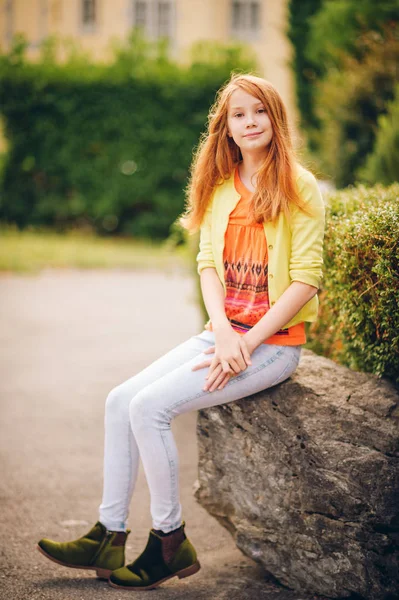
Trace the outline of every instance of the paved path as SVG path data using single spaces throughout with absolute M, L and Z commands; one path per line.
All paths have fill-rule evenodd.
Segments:
M 10 600 L 46 599 L 59 600 L 124 599 L 127 592 L 115 590 L 88 572 L 64 568 L 48 561 L 35 550 L 36 541 L 44 536 L 64 541 L 74 539 L 87 531 L 98 518 L 97 508 L 101 498 L 104 400 L 110 390 L 176 345 L 201 330 L 203 323 L 196 305 L 194 281 L 179 273 L 112 271 L 47 270 L 35 276 L 0 275 L 0 394 L 1 404 L 0 445 L 2 472 L 0 483 L 1 507 L 0 598 Z M 237 549 L 231 536 L 193 499 L 192 486 L 197 476 L 196 413 L 179 416 L 171 425 L 180 453 L 181 498 L 187 534 L 196 547 L 203 568 L 196 575 L 182 580 L 174 578 L 155 590 L 132 593 L 136 599 L 152 597 L 162 600 L 189 598 L 193 600 L 304 600 L 314 597 L 288 590 L 268 580 L 262 568 Z M 131 506 L 129 524 L 131 531 L 126 557 L 130 563 L 143 549 L 151 526 L 148 489 L 141 463 L 139 475 Z

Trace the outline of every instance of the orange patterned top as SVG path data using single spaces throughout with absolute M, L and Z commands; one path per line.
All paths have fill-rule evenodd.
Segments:
M 230 213 L 228 226 L 225 235 L 225 243 L 223 257 L 226 288 L 225 307 L 226 315 L 231 323 L 234 330 L 243 335 L 256 324 L 269 309 L 268 280 L 268 260 L 267 241 L 262 223 L 257 223 L 249 220 L 249 205 L 253 194 L 241 182 L 237 166 L 235 173 L 235 186 L 241 197 L 234 210 Z M 262 343 L 268 344 L 289 345 L 306 344 L 305 324 L 302 322 L 289 328 L 280 330 Z M 212 323 L 206 328 L 212 331 Z

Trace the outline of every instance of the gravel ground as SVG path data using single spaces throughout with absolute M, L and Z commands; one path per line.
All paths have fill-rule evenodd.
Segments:
M 36 550 L 36 542 L 44 536 L 64 542 L 85 534 L 98 518 L 98 506 L 101 499 L 104 401 L 109 391 L 173 347 L 202 330 L 203 323 L 195 301 L 195 281 L 178 272 L 140 272 L 117 270 L 69 270 L 44 270 L 34 276 L 2 274 L 0 278 L 0 376 L 1 404 L 0 442 L 2 473 L 0 481 L 1 511 L 0 598 L 10 600 L 46 599 L 59 600 L 124 599 L 128 592 L 114 589 L 90 572 L 68 569 L 50 562 Z M 181 498 L 187 534 L 196 548 L 202 567 L 197 574 L 182 580 L 174 578 L 150 592 L 160 600 L 187 598 L 194 600 L 309 600 L 316 597 L 285 589 L 266 575 L 262 567 L 238 551 L 231 536 L 193 498 L 192 487 L 197 475 L 196 412 L 175 418 L 172 427 L 180 453 Z M 130 509 L 129 526 L 132 530 L 127 547 L 127 561 L 131 562 L 144 548 L 151 525 L 148 488 L 141 465 Z M 137 598 L 148 598 L 148 591 L 130 592 Z

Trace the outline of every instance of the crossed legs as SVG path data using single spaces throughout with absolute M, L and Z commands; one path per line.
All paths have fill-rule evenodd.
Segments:
M 171 419 L 183 413 L 240 399 L 277 384 L 290 376 L 297 366 L 300 356 L 301 346 L 284 346 L 261 344 L 251 356 L 252 365 L 230 380 L 222 390 L 203 391 L 207 368 L 192 372 L 192 367 L 210 356 L 202 354 L 204 350 L 214 344 L 214 334 L 206 330 L 177 346 L 136 375 L 112 390 L 106 401 L 105 423 L 104 470 L 104 486 L 102 502 L 99 511 L 99 520 L 111 531 L 125 531 L 130 502 L 137 477 L 139 462 L 141 457 L 150 492 L 153 527 L 166 533 L 180 527 L 182 520 L 182 509 L 179 499 L 179 462 L 177 449 L 171 429 Z

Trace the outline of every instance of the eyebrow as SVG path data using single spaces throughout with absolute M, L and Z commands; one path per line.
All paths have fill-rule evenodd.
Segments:
M 245 107 L 238 106 L 234 106 L 229 108 L 232 110 L 235 110 L 242 109 Z M 256 103 L 252 106 L 256 106 L 260 104 L 263 105 L 265 104 L 261 101 L 260 101 Z

